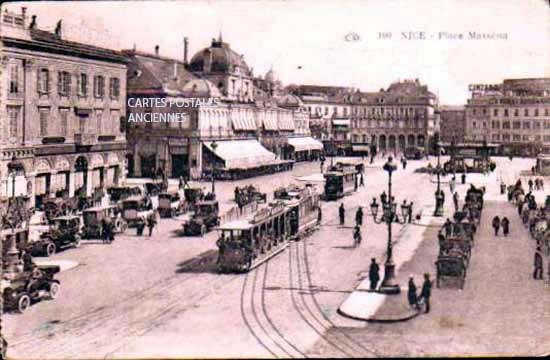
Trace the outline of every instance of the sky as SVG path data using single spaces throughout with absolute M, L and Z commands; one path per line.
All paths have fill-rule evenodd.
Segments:
M 68 39 L 116 49 L 128 49 L 134 46 L 139 50 L 153 53 L 155 45 L 160 45 L 160 55 L 183 59 L 183 36 L 189 37 L 189 56 L 210 45 L 211 39 L 222 33 L 223 38 L 238 54 L 244 54 L 244 59 L 256 74 L 262 75 L 272 68 L 284 84 L 312 84 L 356 87 L 364 91 L 376 91 L 402 79 L 418 79 L 440 98 L 441 104 L 464 104 L 468 97 L 468 84 L 495 84 L 507 78 L 550 77 L 550 7 L 547 0 L 237 0 L 193 1 L 114 1 L 12 2 L 2 6 L 18 12 L 21 6 L 26 6 L 28 15 L 37 15 L 37 28 L 53 31 L 58 20 L 63 19 L 63 36 Z M 469 32 L 505 35 L 506 39 L 469 39 Z M 443 32 L 463 35 L 463 39 L 440 37 Z M 404 39 L 402 34 L 410 32 L 426 39 Z

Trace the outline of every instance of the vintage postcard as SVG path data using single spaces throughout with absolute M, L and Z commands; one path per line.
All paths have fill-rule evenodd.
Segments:
M 116 359 L 542 356 L 550 354 L 550 192 L 550 124 L 550 2 L 545 0 L 180 0 L 172 1 L 14 1 L 0 5 L 0 359 Z

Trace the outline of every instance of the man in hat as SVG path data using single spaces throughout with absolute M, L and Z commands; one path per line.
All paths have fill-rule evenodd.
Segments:
M 537 249 L 535 253 L 534 262 L 534 267 L 535 267 L 533 275 L 534 280 L 535 279 L 543 279 L 543 259 L 541 254 L 540 253 L 541 249 L 538 246 Z
M 362 208 L 363 207 L 359 206 L 356 212 L 356 216 L 355 218 L 356 222 L 356 226 L 362 226 L 363 217 L 363 213 Z
M 419 310 L 418 300 L 417 295 L 417 288 L 414 281 L 413 275 L 411 274 L 409 278 L 408 287 L 408 301 L 410 306 L 416 308 L 414 309 Z
M 425 313 L 429 313 L 430 309 L 430 302 L 432 283 L 427 272 L 424 275 L 424 282 L 422 286 L 420 297 L 424 300 L 425 308 Z
M 370 290 L 374 291 L 377 287 L 377 285 L 380 279 L 379 269 L 379 265 L 376 263 L 376 259 L 372 257 L 371 262 L 369 269 Z

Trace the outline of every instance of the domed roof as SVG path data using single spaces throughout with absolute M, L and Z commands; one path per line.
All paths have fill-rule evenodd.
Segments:
M 184 96 L 189 97 L 197 98 L 204 97 L 217 98 L 221 98 L 222 96 L 221 92 L 209 81 L 205 79 L 193 79 L 184 86 L 182 90 Z
M 269 82 L 274 83 L 279 81 L 277 74 L 272 70 L 274 69 L 270 69 L 266 74 L 265 76 L 265 80 Z
M 297 96 L 293 94 L 287 94 L 280 97 L 277 97 L 277 105 L 284 108 L 298 108 L 304 105 L 301 99 Z
M 251 71 L 241 55 L 238 54 L 230 48 L 229 44 L 222 42 L 221 39 L 217 40 L 213 39 L 210 47 L 202 49 L 193 56 L 190 63 L 190 71 L 204 72 L 205 59 L 211 56 L 211 67 L 210 72 L 221 72 L 225 73 L 230 72 L 235 72 L 236 69 L 240 69 L 243 74 L 251 75 Z

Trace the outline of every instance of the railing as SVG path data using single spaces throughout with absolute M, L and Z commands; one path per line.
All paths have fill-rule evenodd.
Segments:
M 258 205 L 257 201 L 254 201 L 242 207 L 242 212 L 237 205 L 233 207 L 220 217 L 220 224 L 222 225 L 229 222 L 237 220 L 241 218 L 252 214 L 257 211 Z

